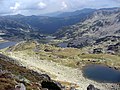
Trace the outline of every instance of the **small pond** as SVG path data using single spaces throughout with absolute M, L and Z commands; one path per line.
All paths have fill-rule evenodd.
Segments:
M 97 65 L 91 64 L 93 65 L 88 65 L 83 68 L 83 73 L 84 77 L 88 77 L 86 78 L 93 80 L 100 82 L 101 82 L 105 83 L 103 82 L 108 83 L 120 83 L 120 71 L 117 70 L 103 65 Z
M 4 49 L 4 48 L 12 46 L 16 44 L 17 44 L 17 42 L 13 42 L 10 41 L 6 42 L 0 42 L 0 49 Z
M 56 46 L 63 48 L 66 48 L 68 44 L 69 43 L 62 42 L 64 43 L 60 43 Z

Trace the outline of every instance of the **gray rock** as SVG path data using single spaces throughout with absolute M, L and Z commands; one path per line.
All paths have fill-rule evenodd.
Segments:
M 90 84 L 87 88 L 87 90 L 101 90 L 96 88 L 95 89 L 94 85 Z

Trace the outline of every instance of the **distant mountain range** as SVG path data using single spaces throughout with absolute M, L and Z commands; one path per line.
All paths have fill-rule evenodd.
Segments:
M 78 10 L 77 10 L 73 12 L 64 12 L 60 14 L 59 14 L 55 17 L 70 17 L 80 15 L 78 16 L 83 16 L 87 14 L 92 13 L 95 11 L 96 11 L 96 9 L 84 8 L 86 9 Z
M 88 9 L 86 9 L 82 10 L 73 12 L 72 11 L 70 16 L 70 13 L 66 13 L 65 16 L 65 17 L 62 15 L 57 15 L 60 17 L 55 16 L 57 17 L 41 16 L 37 16 L 33 15 L 31 16 L 27 16 L 19 15 L 21 14 L 15 15 L 1 16 L 0 19 L 0 26 L 2 26 L 2 28 L 0 27 L 1 30 L 4 29 L 6 30 L 6 26 L 7 28 L 11 28 L 12 29 L 13 28 L 18 30 L 18 28 L 24 31 L 25 28 L 25 32 L 27 30 L 31 30 L 46 34 L 50 34 L 55 32 L 62 27 L 75 24 L 85 19 L 89 14 L 93 13 L 94 10 L 92 9 L 86 10 Z
M 81 10 L 78 10 L 70 12 L 65 12 L 59 11 L 51 13 L 45 14 L 40 15 L 42 16 L 55 17 L 66 17 L 75 16 L 79 15 L 80 17 L 80 15 L 90 13 L 95 11 L 96 9 L 85 8 Z
M 97 50 L 99 51 L 97 52 L 115 52 L 119 53 L 120 51 L 120 8 L 102 8 L 102 9 L 95 10 L 97 9 L 88 9 L 78 10 L 74 12 L 70 12 L 60 13 L 53 17 L 47 16 L 34 16 L 36 15 L 29 16 L 19 15 L 21 14 L 16 15 L 0 16 L 0 37 L 6 38 L 5 37 L 12 39 L 8 37 L 15 37 L 25 39 L 29 39 L 35 38 L 40 39 L 41 37 L 40 33 L 41 34 L 53 34 L 53 32 L 55 37 L 56 35 L 56 38 L 61 39 L 68 40 L 68 47 L 72 47 L 81 48 L 89 47 L 92 51 Z
M 93 53 L 98 52 L 102 53 L 107 52 L 116 53 L 114 52 L 120 53 L 120 8 L 110 8 L 106 9 L 101 9 L 97 10 L 85 20 L 74 25 L 62 28 L 62 29 L 57 32 L 56 32 L 55 36 L 60 39 L 61 38 L 67 39 L 69 40 L 68 45 L 68 47 L 74 47 L 79 48 L 90 47 L 88 48 L 92 50 Z

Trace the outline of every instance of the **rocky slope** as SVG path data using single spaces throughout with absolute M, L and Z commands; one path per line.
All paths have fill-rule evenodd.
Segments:
M 59 31 L 55 34 L 57 38 L 60 38 L 69 39 L 68 46 L 69 47 L 73 47 L 82 48 L 88 46 L 93 49 L 98 48 L 104 49 L 100 52 L 107 52 L 120 53 L 120 22 L 120 8 L 112 8 L 110 9 L 100 9 L 96 11 L 88 18 L 84 21 L 74 25 L 67 27 L 65 27 Z
M 29 69 L 25 67 L 24 67 L 14 59 L 8 57 L 4 55 L 0 54 L 0 90 L 44 90 L 46 88 L 48 90 L 62 90 L 62 88 L 61 84 L 55 81 L 51 80 L 51 79 L 48 75 L 40 73 L 39 71 L 39 73 L 35 71 Z
M 31 29 L 28 25 L 25 25 L 13 20 L 5 18 L 6 17 L 0 17 L 0 37 L 4 38 L 5 39 L 12 38 L 13 37 L 17 37 L 15 38 L 20 37 L 22 38 L 26 36 L 24 35 L 30 33 Z
M 30 16 L 26 16 L 18 14 L 19 15 L 14 15 L 0 16 L 0 38 L 10 40 L 22 40 L 37 39 L 41 39 L 43 35 L 40 35 L 44 33 L 45 34 L 51 34 L 57 31 L 58 29 L 63 27 L 64 26 L 72 25 L 83 20 L 95 10 L 89 9 L 89 11 L 85 10 L 76 11 L 77 14 L 74 14 L 74 12 L 71 12 L 71 16 L 59 17 L 40 16 L 36 16 L 34 15 Z
M 9 41 L 13 40 L 17 41 L 22 40 L 37 39 L 41 39 L 42 37 L 43 36 L 39 33 L 34 31 L 32 27 L 31 28 L 28 24 L 22 23 L 20 23 L 19 20 L 15 20 L 2 16 L 0 16 L 0 39 L 11 40 Z
M 53 80 L 61 82 L 62 85 L 66 86 L 65 88 L 68 90 L 75 90 L 72 88 L 76 88 L 79 90 L 92 90 L 91 88 L 95 89 L 98 88 L 101 90 L 112 90 L 114 89 L 119 90 L 119 85 L 111 83 L 101 83 L 90 80 L 84 77 L 82 71 L 82 67 L 86 65 L 87 64 L 104 64 L 114 68 L 114 67 L 118 69 L 120 68 L 120 58 L 119 56 L 104 54 L 98 55 L 90 54 L 92 55 L 87 54 L 83 51 L 79 49 L 71 48 L 61 48 L 45 44 L 40 44 L 34 41 L 35 42 L 29 41 L 31 42 L 22 42 L 12 47 L 7 48 L 3 50 L 1 50 L 1 53 L 8 56 L 13 58 L 19 63 L 23 66 L 36 71 L 36 72 L 41 73 L 41 70 L 44 74 L 48 74 Z M 91 86 L 90 84 L 94 85 L 95 86 Z
M 72 79 L 72 83 L 65 82 L 59 81 L 60 82 L 51 80 L 51 78 L 46 74 L 41 74 L 40 70 L 36 72 L 36 69 L 34 69 L 34 71 L 25 67 L 23 67 L 29 63 L 26 64 L 20 63 L 16 60 L 8 57 L 4 55 L 0 54 L 0 89 L 3 90 L 78 90 L 74 88 L 79 87 L 75 85 L 77 84 L 73 84 L 73 80 Z M 52 67 L 51 68 L 52 63 L 50 64 L 51 63 L 41 61 L 41 65 L 42 65 L 41 67 L 45 66 L 44 69 L 45 71 L 45 69 L 48 70 L 46 69 L 52 70 L 52 69 L 54 65 L 54 63 Z M 91 83 L 87 88 L 86 84 L 84 87 L 85 89 L 83 90 L 91 90 L 96 89 L 94 90 L 100 90 L 94 87 L 94 85 L 91 85 Z M 57 71 L 61 73 L 65 73 L 64 72 L 60 72 L 61 70 L 55 70 Z M 36 68 L 36 66 L 32 66 L 32 64 L 30 64 L 30 66 Z M 46 67 L 47 64 L 51 65 L 49 66 L 51 67 Z M 64 83 L 64 87 L 63 84 L 62 85 L 59 83 Z M 58 68 L 59 67 L 55 68 L 58 69 Z M 60 66 L 59 68 L 61 69 Z M 29 58 L 28 60 L 30 60 Z M 64 69 L 66 68 L 62 68 Z M 66 70 L 63 70 L 64 71 Z

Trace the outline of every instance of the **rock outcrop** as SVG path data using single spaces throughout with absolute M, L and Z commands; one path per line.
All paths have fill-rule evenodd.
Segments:
M 120 28 L 120 24 L 119 20 L 120 14 L 120 8 L 112 8 L 108 9 L 101 9 L 97 10 L 88 18 L 82 22 L 76 24 L 71 26 L 65 27 L 56 33 L 56 37 L 60 39 L 66 39 L 65 41 L 69 40 L 68 41 L 68 47 L 83 48 L 90 47 L 92 50 L 96 48 L 103 48 L 103 50 L 105 53 L 109 50 L 106 49 L 112 50 L 111 51 L 119 53 L 120 48 L 118 48 L 120 45 L 118 44 L 116 44 L 120 42 L 120 32 L 119 34 Z
M 94 85 L 91 85 L 91 83 L 87 88 L 87 90 L 101 90 L 96 88 L 95 89 Z

